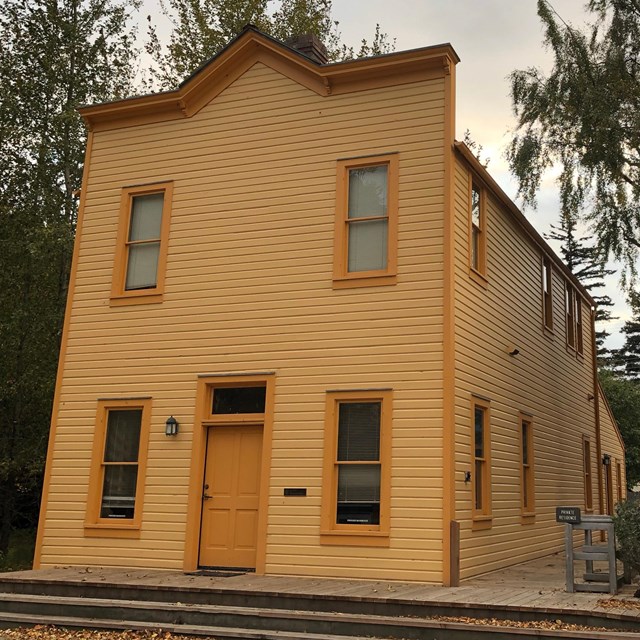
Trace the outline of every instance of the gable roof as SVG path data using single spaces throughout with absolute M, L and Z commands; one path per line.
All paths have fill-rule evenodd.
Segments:
M 174 90 L 82 107 L 78 110 L 90 129 L 110 129 L 191 117 L 257 62 L 261 62 L 324 97 L 372 88 L 408 83 L 446 75 L 460 59 L 450 44 L 444 44 L 377 56 L 329 64 L 321 64 L 249 25 L 221 51 L 195 71 Z

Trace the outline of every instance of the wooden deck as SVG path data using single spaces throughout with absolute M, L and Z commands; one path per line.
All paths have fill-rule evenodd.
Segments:
M 466 609 L 487 609 L 487 616 L 492 612 L 508 610 L 514 612 L 583 613 L 592 617 L 618 618 L 637 622 L 640 632 L 640 600 L 632 597 L 636 586 L 624 585 L 619 594 L 613 597 L 608 594 L 566 593 L 564 581 L 564 558 L 561 553 L 466 581 L 458 588 L 448 588 L 424 584 L 383 581 L 308 578 L 300 577 L 262 576 L 247 574 L 228 577 L 193 575 L 168 571 L 70 567 L 0 574 L 0 592 L 5 584 L 18 580 L 35 586 L 50 583 L 131 589 L 135 587 L 160 592 L 184 592 L 220 594 L 287 596 L 387 603 L 441 606 L 447 608 L 453 605 Z

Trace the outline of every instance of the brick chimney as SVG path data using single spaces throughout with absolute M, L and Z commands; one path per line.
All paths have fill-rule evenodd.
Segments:
M 296 50 L 319 64 L 326 64 L 329 62 L 325 45 L 322 42 L 315 34 L 302 34 L 289 39 L 284 43 L 291 48 Z

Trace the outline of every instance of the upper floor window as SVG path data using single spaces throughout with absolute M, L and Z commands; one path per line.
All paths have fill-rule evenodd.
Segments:
M 574 287 L 567 282 L 565 286 L 565 302 L 566 324 L 567 345 L 576 350 L 578 354 L 583 354 L 584 343 L 583 342 L 583 328 L 582 307 L 581 300 Z
M 470 266 L 473 271 L 486 277 L 486 195 L 485 190 L 476 183 L 472 181 L 471 185 L 470 216 Z
M 334 270 L 334 285 L 340 287 L 391 284 L 395 282 L 397 255 L 398 160 L 397 154 L 338 161 Z
M 544 255 L 542 265 L 542 275 L 543 297 L 543 319 L 544 325 L 548 330 L 553 330 L 553 297 L 552 292 L 553 272 L 550 258 Z
M 161 183 L 123 189 L 112 288 L 112 304 L 126 304 L 156 302 L 161 301 L 163 294 L 172 193 L 172 183 Z

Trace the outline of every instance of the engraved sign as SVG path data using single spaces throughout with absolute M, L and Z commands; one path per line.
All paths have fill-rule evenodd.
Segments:
M 580 508 L 576 507 L 556 507 L 556 522 L 560 523 L 577 524 L 581 524 L 581 513 Z

